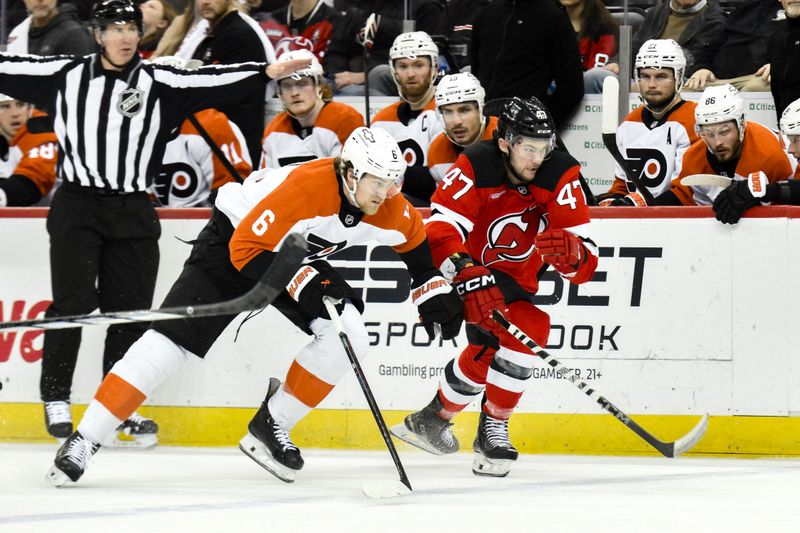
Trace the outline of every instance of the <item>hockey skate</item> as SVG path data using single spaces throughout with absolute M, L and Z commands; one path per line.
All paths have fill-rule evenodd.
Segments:
M 288 431 L 278 426 L 269 412 L 268 401 L 280 387 L 280 380 L 271 377 L 266 397 L 258 411 L 248 425 L 248 433 L 241 439 L 239 448 L 254 461 L 281 480 L 288 483 L 294 482 L 297 471 L 302 469 L 304 463 L 299 450 L 291 441 Z
M 57 452 L 53 465 L 47 473 L 46 477 L 48 481 L 56 487 L 60 487 L 70 482 L 77 482 L 84 473 L 92 456 L 100 449 L 100 444 L 88 440 L 76 431 L 63 443 Z
M 510 442 L 508 434 L 508 420 L 496 419 L 482 412 L 480 416 L 478 430 L 473 446 L 475 452 L 472 469 L 474 474 L 481 476 L 504 477 L 508 475 L 511 465 L 518 457 L 518 452 Z
M 46 428 L 49 434 L 57 439 L 62 443 L 73 433 L 73 425 L 71 417 L 70 401 L 51 401 L 44 403 L 45 420 Z
M 438 410 L 430 405 L 417 412 L 411 414 L 406 417 L 403 423 L 394 426 L 389 430 L 395 437 L 430 453 L 436 455 L 452 454 L 458 451 L 460 445 L 451 428 L 453 424 L 441 418 L 438 414 Z
M 116 431 L 107 441 L 103 442 L 103 446 L 111 448 L 149 449 L 155 447 L 158 442 L 158 427 L 157 423 L 135 412 L 119 426 Z

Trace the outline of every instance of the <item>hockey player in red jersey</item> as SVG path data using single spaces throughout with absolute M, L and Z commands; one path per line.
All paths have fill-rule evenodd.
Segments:
M 426 226 L 435 263 L 449 276 L 462 297 L 469 344 L 460 355 L 447 364 L 438 391 L 427 407 L 406 417 L 405 422 L 392 428 L 392 434 L 434 454 L 455 453 L 460 445 L 450 429 L 452 418 L 483 392 L 479 426 L 473 445 L 475 453 L 472 471 L 477 475 L 506 476 L 518 454 L 508 436 L 508 422 L 532 375 L 535 355 L 491 320 L 491 310 L 498 309 L 540 345 L 546 345 L 550 326 L 549 316 L 530 302 L 538 287 L 537 273 L 546 262 L 572 284 L 589 282 L 597 266 L 597 248 L 589 236 L 589 212 L 579 180 L 580 164 L 566 152 L 555 149 L 555 126 L 547 110 L 536 98 L 522 99 L 514 97 L 506 103 L 500 115 L 494 140 L 472 144 L 461 154 L 432 197 L 432 214 Z
M 347 138 L 340 157 L 320 159 L 295 166 L 256 172 L 242 183 L 230 183 L 220 188 L 211 219 L 199 235 L 182 272 L 163 302 L 163 308 L 227 301 L 245 294 L 261 279 L 287 237 L 293 233 L 303 234 L 310 246 L 305 262 L 272 305 L 303 331 L 314 336 L 293 361 L 282 388 L 276 379 L 270 380 L 267 397 L 248 426 L 248 432 L 239 445 L 243 452 L 283 481 L 291 482 L 304 463 L 300 453 L 288 435 L 294 425 L 328 395 L 350 367 L 337 333 L 323 305 L 323 296 L 341 301 L 337 308 L 358 359 L 364 359 L 370 343 L 363 317 L 364 302 L 324 258 L 346 247 L 373 241 L 393 247 L 407 266 L 412 280 L 412 299 L 431 338 L 438 328 L 444 340 L 457 336 L 463 317 L 463 303 L 433 264 L 420 214 L 399 194 L 405 165 L 396 142 L 386 132 L 359 127 Z M 91 457 L 110 434 L 165 380 L 194 355 L 202 359 L 235 315 L 155 322 L 111 370 L 101 384 L 78 427 L 58 451 L 47 478 L 56 486 L 80 479 Z

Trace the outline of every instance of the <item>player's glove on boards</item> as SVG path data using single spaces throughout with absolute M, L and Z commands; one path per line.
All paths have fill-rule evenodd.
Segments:
M 536 248 L 543 261 L 551 265 L 560 273 L 568 276 L 573 274 L 577 271 L 584 259 L 586 252 L 580 238 L 568 231 L 561 229 L 554 229 L 545 231 L 537 235 L 535 243 Z
M 312 317 L 319 317 L 331 319 L 323 303 L 323 297 L 328 296 L 337 302 L 337 309 L 341 312 L 343 305 L 343 301 L 347 293 L 348 286 L 344 279 L 329 265 L 323 261 L 315 261 L 301 266 L 287 287 L 288 294 L 293 299 Z
M 457 292 L 463 300 L 465 321 L 479 327 L 490 333 L 497 330 L 498 326 L 492 318 L 492 310 L 497 309 L 504 313 L 508 312 L 503 295 L 496 285 L 494 276 L 489 269 L 481 265 L 472 265 L 460 270 L 453 280 Z
M 767 189 L 768 181 L 767 176 L 760 170 L 750 174 L 746 180 L 736 181 L 719 193 L 712 205 L 717 219 L 724 224 L 737 224 L 745 211 L 759 204 L 764 199 Z
M 458 335 L 463 321 L 463 303 L 451 285 L 440 275 L 435 275 L 411 290 L 412 302 L 417 306 L 421 321 L 430 339 L 434 339 L 439 328 L 442 339 L 447 340 L 454 338 Z

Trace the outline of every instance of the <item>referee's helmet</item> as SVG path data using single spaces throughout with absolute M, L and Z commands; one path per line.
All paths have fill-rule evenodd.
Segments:
M 91 14 L 91 26 L 98 30 L 103 30 L 110 24 L 131 22 L 135 23 L 140 33 L 143 31 L 143 19 L 141 10 L 130 0 L 101 0 L 94 4 Z

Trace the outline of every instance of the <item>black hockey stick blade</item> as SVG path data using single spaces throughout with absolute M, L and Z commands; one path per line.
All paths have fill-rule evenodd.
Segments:
M 708 415 L 704 414 L 702 418 L 691 431 L 681 438 L 673 442 L 663 442 L 652 435 L 631 418 L 579 378 L 574 371 L 564 365 L 556 359 L 505 317 L 501 312 L 495 309 L 492 313 L 492 318 L 513 336 L 584 393 L 598 403 L 604 409 L 663 455 L 670 458 L 676 457 L 690 450 L 704 436 L 708 423 Z
M 380 499 L 391 498 L 411 494 L 412 488 L 410 481 L 405 471 L 393 442 L 388 428 L 373 394 L 343 325 L 334 303 L 330 298 L 324 297 L 323 302 L 332 321 L 367 402 L 399 475 L 399 481 L 382 481 L 365 483 L 362 487 L 362 492 L 367 496 L 373 499 Z
M 299 267 L 306 254 L 306 240 L 299 234 L 290 234 L 285 240 L 269 268 L 253 288 L 243 295 L 229 301 L 189 306 L 144 310 L 124 311 L 62 317 L 49 317 L 38 319 L 6 322 L 0 323 L 0 330 L 37 329 L 59 329 L 72 328 L 90 325 L 104 325 L 139 322 L 148 322 L 186 318 L 194 318 L 238 314 L 245 311 L 257 310 L 267 306 L 283 291 Z
M 621 154 L 616 142 L 617 121 L 619 106 L 618 96 L 619 92 L 619 80 L 614 76 L 609 76 L 604 79 L 602 97 L 602 139 L 607 150 L 624 171 L 628 179 L 642 196 L 647 205 L 654 205 L 654 198 L 648 189 L 642 185 L 636 173 L 629 168 L 629 163 Z

